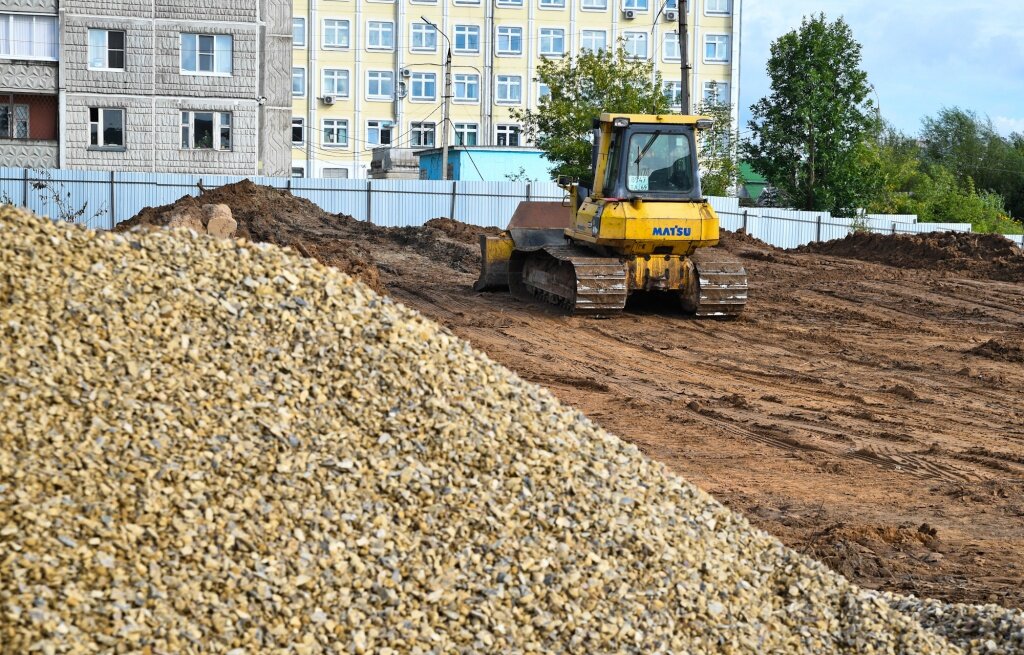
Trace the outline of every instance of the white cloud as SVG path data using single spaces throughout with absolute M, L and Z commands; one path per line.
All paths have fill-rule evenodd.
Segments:
M 1013 118 L 1002 116 L 996 116 L 992 121 L 997 131 L 1004 136 L 1008 136 L 1013 132 L 1024 134 L 1024 118 Z

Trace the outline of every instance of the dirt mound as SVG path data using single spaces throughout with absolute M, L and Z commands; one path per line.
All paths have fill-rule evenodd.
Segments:
M 1024 363 L 1024 340 L 1018 343 L 1011 343 L 1004 340 L 994 338 L 967 351 L 971 354 L 998 361 L 1009 362 L 1017 362 Z
M 1020 248 L 1001 235 L 947 232 L 912 235 L 888 235 L 858 232 L 830 242 L 808 244 L 794 250 L 801 252 L 833 255 L 870 261 L 903 268 L 919 268 L 957 272 L 971 277 L 1010 281 L 1024 281 L 1024 257 Z
M 253 241 L 291 247 L 299 253 L 358 277 L 378 291 L 383 291 L 386 280 L 381 279 L 383 267 L 385 279 L 397 269 L 386 261 L 393 246 L 399 246 L 403 254 L 416 253 L 462 272 L 476 272 L 479 267 L 478 235 L 499 233 L 498 228 L 486 228 L 469 225 L 447 218 L 434 218 L 421 228 L 389 228 L 373 225 L 345 215 L 331 215 L 312 202 L 275 188 L 257 185 L 246 179 L 237 183 L 203 192 L 198 197 L 186 196 L 169 205 L 144 209 L 136 216 L 114 227 L 119 232 L 141 226 L 168 226 L 176 215 L 191 214 L 202 222 L 202 205 L 224 204 L 231 208 L 233 217 L 238 223 L 237 236 Z M 384 248 L 372 248 L 383 244 Z

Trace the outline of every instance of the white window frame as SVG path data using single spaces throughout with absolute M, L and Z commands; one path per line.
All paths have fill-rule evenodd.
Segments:
M 305 124 L 305 118 L 300 116 L 293 116 L 291 124 L 292 130 L 291 142 L 293 146 L 302 145 L 304 144 L 307 137 L 307 132 Z M 300 140 L 296 141 L 294 135 L 294 131 L 296 128 L 300 128 L 302 137 Z
M 523 91 L 522 76 L 518 75 L 498 74 L 495 78 L 495 104 L 506 105 L 517 105 L 522 104 L 523 98 Z M 514 99 L 505 98 L 501 98 L 503 88 L 509 91 L 516 88 L 518 91 L 518 97 Z
M 324 167 L 321 172 L 323 178 L 332 179 L 349 179 L 351 174 L 349 167 L 335 167 Z M 328 175 L 328 171 L 340 171 L 344 172 L 344 175 Z
M 524 0 L 496 0 L 495 3 L 497 7 L 510 8 L 522 8 L 524 5 Z
M 0 133 L 0 138 L 9 139 L 27 140 L 31 138 L 31 110 L 30 106 L 26 104 L 0 103 L 0 109 L 5 110 L 7 114 L 8 118 L 7 134 Z M 18 117 L 19 112 L 23 110 L 24 116 L 25 136 L 17 136 L 17 125 L 21 122 Z
M 7 52 L 0 51 L 0 58 L 27 60 L 50 61 L 59 61 L 60 47 L 59 23 L 57 17 L 52 15 L 41 15 L 11 12 L 13 13 L 0 13 L 0 23 L 6 22 L 7 38 Z M 32 35 L 31 53 L 16 51 L 14 45 L 16 41 L 9 36 L 14 34 L 14 25 L 15 17 L 22 20 L 31 19 L 32 23 L 31 31 Z M 36 41 L 40 31 L 37 27 L 37 22 L 41 25 L 44 21 L 49 35 L 55 41 Z M 38 54 L 37 50 L 44 52 L 46 54 Z M 49 50 L 45 50 L 45 46 L 49 46 Z
M 455 24 L 453 34 L 452 48 L 454 53 L 461 54 L 478 54 L 480 51 L 481 29 L 479 25 L 465 24 Z M 464 47 L 460 48 L 458 44 L 460 36 L 468 40 L 470 35 L 475 32 L 476 44 L 475 48 Z
M 303 48 L 306 46 L 308 34 L 307 33 L 307 20 L 305 17 L 297 16 L 293 16 L 292 21 L 292 25 L 293 47 L 299 48 Z M 301 23 L 301 40 L 297 41 L 295 38 L 297 23 Z
M 726 64 L 730 63 L 731 57 L 731 37 L 727 34 L 706 34 L 704 37 L 704 47 L 702 51 L 704 63 L 722 64 Z M 715 42 L 716 57 L 708 57 L 708 46 Z M 722 56 L 718 58 L 719 48 L 722 52 Z
M 682 84 L 678 81 L 665 81 L 663 84 L 663 94 L 668 98 L 670 107 L 675 108 L 681 108 Z M 672 94 L 665 93 L 670 88 L 674 90 Z
M 649 59 L 649 41 L 648 32 L 628 31 L 623 33 L 623 38 L 625 39 L 624 48 L 626 52 L 632 59 Z M 643 55 L 638 55 L 630 51 L 631 43 L 642 43 L 644 47 L 644 51 Z
M 305 178 L 305 166 L 291 166 L 291 178 L 295 179 L 296 178 Z
M 327 50 L 342 50 L 351 48 L 351 21 L 347 19 L 331 18 L 324 18 L 322 28 L 322 39 L 321 48 Z M 329 29 L 334 30 L 336 35 L 343 34 L 345 41 L 344 45 L 340 45 L 328 43 L 327 35 Z M 338 25 L 328 25 L 329 22 L 334 23 Z
M 395 129 L 394 123 L 391 120 L 385 119 L 372 119 L 366 121 L 366 145 L 394 145 Z M 370 137 L 371 130 L 387 130 L 389 135 L 389 139 L 387 143 L 381 142 L 379 131 L 377 142 L 373 142 Z
M 566 6 L 566 0 L 538 0 L 538 8 L 542 10 L 563 10 Z
M 537 96 L 536 96 L 538 103 L 541 98 L 546 96 L 550 96 L 550 88 L 548 85 L 538 81 L 537 90 Z
M 293 97 L 305 97 L 307 88 L 308 81 L 306 73 L 306 68 L 303 66 L 292 66 L 292 83 L 291 88 Z M 295 89 L 296 74 L 301 71 L 301 90 L 297 92 Z
M 480 102 L 480 78 L 479 74 L 473 73 L 457 73 L 453 75 L 453 95 L 452 99 L 454 103 L 477 104 Z M 475 89 L 475 95 L 471 97 L 467 95 L 459 97 L 458 92 L 460 84 L 465 86 L 467 89 L 471 87 Z
M 543 56 L 560 57 L 564 56 L 566 51 L 566 34 L 564 28 L 540 28 L 539 33 L 538 54 Z M 553 47 L 555 38 L 561 40 L 561 48 L 555 50 Z M 553 48 L 547 51 L 545 48 L 546 40 L 550 40 L 549 44 Z
M 234 120 L 231 112 L 227 112 L 211 110 L 182 110 L 180 113 L 179 136 L 181 136 L 181 129 L 187 125 L 190 144 L 189 146 L 182 145 L 179 138 L 179 150 L 193 150 L 227 152 L 233 151 Z M 213 120 L 213 140 L 210 148 L 199 148 L 195 146 L 195 114 L 212 114 Z M 221 146 L 222 129 L 228 129 L 229 143 L 227 149 Z M 226 115 L 227 123 L 223 123 Z M 188 118 L 186 123 L 186 114 Z
M 395 93 L 395 80 L 394 71 L 382 70 L 367 70 L 366 75 L 366 99 L 373 101 L 393 101 Z M 378 87 L 384 81 L 390 79 L 391 88 L 391 92 L 387 94 L 371 94 L 371 76 L 375 76 Z
M 452 0 L 454 5 L 460 5 L 477 6 L 481 4 L 481 0 Z
M 704 0 L 704 14 L 710 16 L 726 16 L 731 14 L 731 0 Z M 724 4 L 726 9 L 714 9 L 709 6 L 713 4 L 718 5 Z
M 608 34 L 606 30 L 582 30 L 580 44 L 581 49 L 588 49 L 594 52 L 606 50 L 608 46 Z M 600 35 L 602 44 L 600 49 L 595 49 L 586 44 L 588 37 L 592 37 L 595 35 Z
M 506 25 L 498 25 L 496 31 L 495 56 L 522 56 L 523 52 L 523 28 L 520 26 Z M 518 48 L 511 48 L 514 39 L 518 39 Z M 501 47 L 504 39 L 509 47 Z
M 327 118 L 321 119 L 321 141 L 320 145 L 325 148 L 336 149 L 345 149 L 349 147 L 349 119 Z M 336 139 L 339 128 L 344 129 L 344 140 L 339 140 L 335 142 L 329 141 L 327 135 L 333 131 Z
M 436 5 L 438 0 L 409 0 L 411 4 Z
M 410 123 L 409 140 L 409 147 L 431 148 L 436 146 L 437 141 L 437 125 L 435 122 L 421 121 L 414 121 Z M 429 134 L 431 138 L 429 143 L 422 143 L 422 135 Z M 421 143 L 414 143 L 414 135 L 420 135 Z
M 454 145 L 479 145 L 479 123 L 454 123 L 454 133 L 455 137 L 454 141 Z M 471 133 L 474 137 L 474 142 L 470 144 L 465 143 L 465 136 Z
M 126 63 L 126 49 L 127 34 L 126 30 L 117 30 L 101 28 L 89 28 L 87 36 L 87 65 L 89 70 L 101 71 L 124 72 Z M 122 58 L 122 67 L 110 67 L 110 57 L 111 49 L 109 43 L 111 33 L 122 33 L 122 46 L 121 50 Z M 102 33 L 104 42 L 103 46 L 103 66 L 93 66 L 92 49 L 93 51 L 92 38 L 94 33 Z
M 390 21 L 367 20 L 366 45 L 366 49 L 374 51 L 394 51 L 395 45 L 395 32 L 394 23 Z M 388 45 L 373 44 L 375 35 L 380 39 L 387 36 Z
M 233 76 L 233 34 L 215 34 L 192 32 L 179 32 L 179 72 L 183 75 L 229 77 Z M 200 39 L 204 37 L 210 37 L 214 39 L 214 43 L 212 55 L 213 59 L 213 71 L 200 71 L 202 52 Z M 195 53 L 196 70 L 192 71 L 185 68 L 185 41 L 187 35 L 195 37 L 196 48 Z M 229 58 L 227 62 L 228 72 L 219 70 L 225 56 Z M 225 40 L 230 47 L 224 48 Z
M 424 72 L 416 71 L 411 73 L 408 84 L 410 102 L 434 102 L 437 98 L 437 74 L 433 72 Z M 417 85 L 422 90 L 426 89 L 428 84 L 432 91 L 430 95 L 422 93 L 417 94 Z
M 581 0 L 581 4 L 580 8 L 582 11 L 597 12 L 602 12 L 607 11 L 609 5 L 608 0 Z
M 679 45 L 679 36 L 678 32 L 670 30 L 665 32 L 662 45 L 662 60 L 665 62 L 677 62 L 681 61 L 681 53 Z M 670 54 L 670 44 L 674 44 L 675 50 L 675 54 L 674 56 Z
M 622 0 L 622 8 L 624 11 L 629 10 L 645 13 L 650 10 L 650 0 Z
M 321 97 L 329 95 L 340 98 L 349 98 L 351 91 L 351 74 L 348 69 L 338 68 L 324 68 L 321 72 L 320 88 L 321 92 Z M 342 75 L 333 74 L 329 77 L 333 79 L 335 91 L 328 91 L 328 72 L 333 73 L 341 73 Z M 344 93 L 337 92 L 337 84 L 339 80 L 344 80 Z
M 711 86 L 715 84 L 716 90 L 717 102 L 721 104 L 731 104 L 729 82 L 718 80 L 711 80 L 702 83 L 702 99 L 705 103 L 709 101 L 709 94 L 711 90 Z
M 508 145 L 509 137 L 514 131 L 518 145 L 509 147 L 520 147 L 523 142 L 523 135 L 522 126 L 518 124 L 499 124 L 495 126 L 495 145 L 500 145 L 499 140 L 502 135 L 506 136 L 506 146 Z
M 88 107 L 89 115 L 89 120 L 88 124 L 90 149 L 121 150 L 126 149 L 127 134 L 126 117 L 126 111 L 124 108 L 100 107 Z M 105 112 L 119 112 L 121 119 L 121 144 L 107 145 L 103 143 L 103 132 L 102 127 L 105 121 Z M 93 124 L 97 125 L 97 142 L 93 145 L 91 134 Z M 93 109 L 97 110 L 98 121 L 94 123 L 90 117 Z
M 434 26 L 426 23 L 418 22 L 412 22 L 410 32 L 410 52 L 436 52 L 438 45 L 437 31 Z M 428 46 L 416 45 L 417 38 L 429 35 L 432 37 L 432 45 Z

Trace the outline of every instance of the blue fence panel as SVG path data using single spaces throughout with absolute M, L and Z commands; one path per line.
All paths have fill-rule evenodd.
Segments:
M 325 211 L 332 214 L 344 214 L 362 220 L 367 220 L 367 188 L 368 180 L 320 178 L 297 178 L 292 180 L 292 194 L 314 202 Z
M 114 217 L 118 223 L 134 216 L 147 207 L 159 207 L 171 204 L 186 195 L 199 195 L 197 184 L 199 177 L 183 174 L 127 173 L 117 173 L 115 177 L 115 210 Z
M 463 183 L 447 181 L 394 180 L 372 180 L 370 205 L 373 224 L 389 227 L 399 227 L 420 226 L 432 218 L 452 216 L 453 192 L 458 192 L 458 186 Z
M 98 171 L 54 170 L 29 170 L 29 190 L 27 208 L 40 216 L 46 216 L 55 220 L 67 220 L 76 215 L 75 222 L 96 229 L 112 227 L 110 214 L 111 204 L 111 173 Z
M 527 198 L 527 182 L 499 182 L 465 181 L 458 184 L 459 193 L 456 199 L 456 209 L 452 218 L 473 225 L 505 228 L 519 203 Z M 534 200 L 552 200 L 544 195 L 538 197 L 533 194 L 533 186 L 541 186 L 530 184 L 530 197 Z
M 17 168 L 0 168 L 0 201 L 7 202 L 14 205 L 21 205 L 23 202 L 24 186 L 24 177 L 25 169 Z
M 962 232 L 972 232 L 972 225 L 968 223 L 926 223 L 906 224 L 897 226 L 897 233 L 906 234 L 916 234 L 932 232 L 943 232 L 947 231 Z
M 1006 235 L 1008 239 L 1009 239 L 1021 247 L 1024 247 L 1024 235 Z

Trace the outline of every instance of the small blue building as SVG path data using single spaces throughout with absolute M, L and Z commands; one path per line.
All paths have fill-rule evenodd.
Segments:
M 540 181 L 547 182 L 552 180 L 549 170 L 553 165 L 539 149 L 524 147 L 502 146 L 448 146 L 449 179 L 464 181 Z M 442 153 L 441 148 L 433 148 L 416 152 L 421 171 L 425 171 L 425 180 L 442 180 L 441 167 Z

